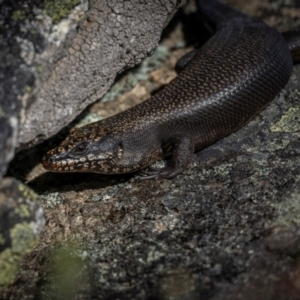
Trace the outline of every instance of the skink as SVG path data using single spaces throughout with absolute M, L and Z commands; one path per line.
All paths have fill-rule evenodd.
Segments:
M 193 153 L 206 147 L 240 128 L 265 108 L 287 83 L 292 70 L 293 60 L 288 43 L 281 33 L 262 22 L 251 18 L 218 1 L 202 0 L 198 4 L 203 15 L 215 28 L 215 34 L 199 49 L 184 58 L 184 69 L 170 84 L 146 101 L 116 115 L 71 131 L 69 136 L 57 147 L 47 152 L 42 161 L 43 166 L 50 171 L 67 172 L 95 172 L 105 174 L 118 174 L 138 171 L 146 168 L 156 161 L 168 156 L 170 159 L 165 167 L 158 169 L 148 169 L 144 178 L 172 178 L 183 172 L 192 160 Z

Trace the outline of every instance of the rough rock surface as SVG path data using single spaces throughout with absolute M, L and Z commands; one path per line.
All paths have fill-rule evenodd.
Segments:
M 29 105 L 25 105 L 24 117 L 21 121 L 19 137 L 19 144 L 32 144 L 51 136 L 67 125 L 85 108 L 104 94 L 113 82 L 117 74 L 127 68 L 135 65 L 154 50 L 158 43 L 162 31 L 177 10 L 185 1 L 168 0 L 163 3 L 159 1 L 132 0 L 126 1 L 97 0 L 92 2 L 91 6 L 80 26 L 76 35 L 69 45 L 65 48 L 65 53 L 55 65 L 49 77 L 34 95 L 34 100 L 30 96 L 28 101 L 34 101 Z
M 0 289 L 14 281 L 24 256 L 30 252 L 38 242 L 38 237 L 45 224 L 45 220 L 43 210 L 37 203 L 38 196 L 30 189 L 20 182 L 12 178 L 5 178 L 2 183 L 0 190 L 0 271 Z
M 300 175 L 299 119 L 300 103 L 300 67 L 295 65 L 290 82 L 273 103 L 242 129 L 195 155 L 194 163 L 181 175 L 172 180 L 150 181 L 140 181 L 136 174 L 121 176 L 104 176 L 93 174 L 58 174 L 46 173 L 38 162 L 45 148 L 53 146 L 48 144 L 19 154 L 11 165 L 10 174 L 27 182 L 33 190 L 41 196 L 41 203 L 46 210 L 47 224 L 40 242 L 23 263 L 16 282 L 0 292 L 0 299 L 21 299 L 25 294 L 27 299 L 218 299 L 277 299 L 300 299 L 299 281 L 300 267 L 297 259 L 300 249 Z M 300 8 L 296 2 L 268 1 L 232 1 L 239 8 L 261 18 L 282 31 L 298 25 Z M 133 102 L 159 88 L 158 81 L 165 77 L 166 71 L 153 69 L 148 78 L 110 103 L 95 105 L 103 110 L 117 111 L 127 98 Z M 96 115 L 95 107 L 90 111 Z M 178 35 L 171 33 L 171 39 Z
M 65 0 L 59 1 L 49 0 L 41 1 L 29 0 L 18 2 L 0 1 L 0 168 L 0 181 L 7 170 L 7 166 L 14 156 L 16 147 L 21 146 L 25 148 L 48 137 L 65 126 L 90 103 L 109 88 L 116 74 L 125 69 L 134 65 L 151 52 L 157 45 L 161 32 L 176 11 L 186 1 L 165 1 L 162 5 L 161 1 L 127 1 L 119 3 L 112 1 Z M 13 242 L 6 240 L 17 225 L 21 227 L 29 220 L 33 221 L 35 217 L 31 208 L 40 212 L 39 219 L 43 218 L 43 211 L 38 204 L 24 203 L 19 193 L 19 185 L 12 180 L 9 188 L 6 178 L 0 186 L 0 191 L 4 190 L 1 200 L 0 249 L 0 262 L 1 270 L 0 286 L 11 283 L 23 257 L 32 247 L 24 245 L 22 238 Z M 32 205 L 26 216 L 19 216 L 19 206 L 23 207 L 28 204 Z M 25 237 L 29 242 L 33 240 L 28 231 Z M 22 171 L 22 164 L 17 167 Z
M 24 109 L 31 104 L 41 84 L 49 74 L 53 66 L 62 56 L 69 41 L 76 31 L 76 26 L 80 23 L 80 18 L 88 8 L 87 1 L 71 0 L 60 1 L 60 5 L 55 6 L 53 0 L 43 2 L 41 1 L 28 0 L 16 2 L 16 1 L 3 0 L 0 6 L 0 118 L 1 131 L 0 136 L 0 179 L 5 173 L 8 162 L 13 158 L 18 141 L 18 132 L 20 128 L 20 119 L 24 123 Z M 64 21 L 60 22 L 63 17 Z

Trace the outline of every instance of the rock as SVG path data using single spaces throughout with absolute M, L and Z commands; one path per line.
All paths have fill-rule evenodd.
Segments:
M 12 178 L 5 178 L 0 187 L 0 271 L 0 289 L 13 282 L 18 271 L 21 263 L 25 255 L 29 253 L 38 242 L 38 238 L 45 224 L 44 212 L 37 202 L 37 195 L 29 188 L 20 182 Z
M 42 150 L 37 147 L 35 155 L 29 151 L 17 155 L 10 169 L 12 175 L 26 181 L 34 191 L 40 195 L 47 218 L 47 226 L 39 243 L 31 256 L 26 257 L 17 278 L 16 282 L 1 291 L 0 298 L 9 299 L 20 299 L 24 294 L 29 298 L 59 298 L 64 291 L 61 282 L 80 282 L 75 285 L 77 299 L 299 299 L 298 229 L 300 224 L 299 213 L 300 156 L 299 127 L 296 116 L 300 106 L 299 85 L 299 67 L 295 66 L 290 82 L 274 101 L 245 127 L 195 155 L 193 164 L 182 174 L 171 180 L 151 181 L 140 181 L 137 174 L 106 176 L 94 174 L 57 174 L 44 172 L 41 166 L 32 163 L 32 158 L 41 155 Z M 266 18 L 270 25 L 277 25 L 281 30 L 288 24 L 297 25 L 298 20 L 289 17 L 287 8 L 293 8 L 293 14 L 299 10 L 294 2 L 230 0 L 225 2 L 245 4 L 252 7 L 258 4 L 257 15 Z M 145 93 L 135 87 L 134 91 L 143 96 L 150 91 L 146 88 L 151 85 L 158 89 L 157 83 L 152 83 L 148 77 L 143 86 Z M 57 244 L 62 245 L 63 250 L 56 255 Z M 120 102 L 113 101 L 118 111 Z M 60 261 L 66 261 L 68 266 L 64 273 L 65 265 Z M 75 247 L 68 247 L 70 239 Z M 105 111 L 104 103 L 101 110 Z

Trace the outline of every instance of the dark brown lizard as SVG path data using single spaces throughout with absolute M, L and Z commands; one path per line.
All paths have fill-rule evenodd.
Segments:
M 200 0 L 198 4 L 203 14 L 215 27 L 215 34 L 199 49 L 186 56 L 182 61 L 185 67 L 169 85 L 144 102 L 116 115 L 71 131 L 69 136 L 57 147 L 47 152 L 42 161 L 43 166 L 48 170 L 63 172 L 94 172 L 106 174 L 116 174 L 132 172 L 143 169 L 171 154 L 167 165 L 160 169 L 149 169 L 144 178 L 172 178 L 183 172 L 191 161 L 194 152 L 202 149 L 233 132 L 241 127 L 260 112 L 275 97 L 288 81 L 292 69 L 293 61 L 288 43 L 281 33 L 260 21 L 255 20 L 219 2 L 210 0 Z

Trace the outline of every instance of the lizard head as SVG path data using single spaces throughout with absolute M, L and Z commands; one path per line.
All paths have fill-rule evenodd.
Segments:
M 48 151 L 44 156 L 42 160 L 42 165 L 48 170 L 58 172 L 94 172 L 106 174 L 115 173 L 123 173 L 118 168 L 117 161 L 122 158 L 123 150 L 122 146 L 114 136 L 107 135 L 103 132 L 97 132 L 91 127 L 82 127 L 71 131 L 70 135 L 58 146 Z

